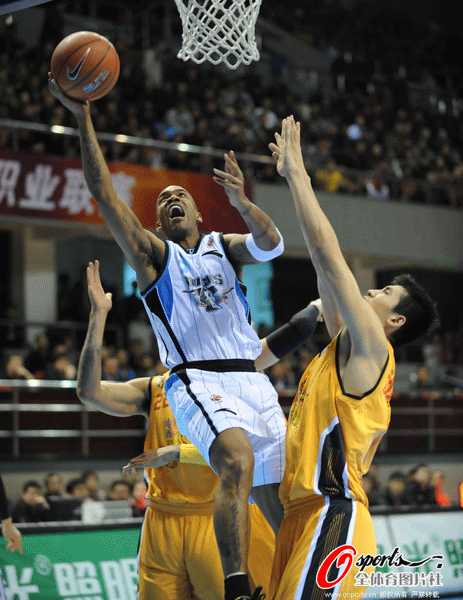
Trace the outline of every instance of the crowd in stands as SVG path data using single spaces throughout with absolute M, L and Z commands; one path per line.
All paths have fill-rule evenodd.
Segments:
M 143 479 L 134 471 L 129 475 L 124 475 L 119 479 L 113 480 L 106 489 L 102 487 L 98 473 L 94 471 L 88 471 L 79 476 L 65 482 L 61 474 L 54 472 L 46 474 L 43 484 L 35 479 L 31 479 L 23 485 L 21 497 L 17 501 L 12 503 L 11 510 L 13 521 L 17 523 L 33 523 L 60 520 L 53 509 L 53 500 L 64 498 L 75 498 L 81 500 L 80 510 L 77 514 L 84 522 L 101 522 L 110 512 L 107 508 L 107 502 L 124 502 L 130 509 L 130 516 L 137 517 L 143 515 L 148 505 L 148 501 L 146 497 L 147 487 Z
M 418 506 L 450 506 L 452 502 L 448 494 L 444 492 L 445 476 L 442 470 L 431 470 L 427 464 L 421 463 L 406 471 L 398 470 L 391 473 L 383 485 L 379 481 L 377 464 L 373 463 L 368 473 L 363 476 L 362 484 L 369 501 L 369 506 L 384 506 L 394 508 Z
M 87 306 L 88 296 L 75 293 L 80 283 L 68 290 L 73 302 L 69 302 L 62 288 L 58 306 L 58 321 L 60 326 L 52 326 L 37 334 L 32 344 L 27 344 L 25 327 L 19 321 L 15 321 L 16 308 L 12 305 L 7 306 L 0 321 L 0 379 L 76 380 L 80 351 L 83 344 L 89 310 Z M 145 310 L 136 292 L 135 282 L 133 294 L 118 301 L 115 289 L 113 295 L 113 309 L 109 314 L 107 331 L 102 351 L 102 379 L 109 381 L 125 381 L 138 377 L 155 376 L 164 373 L 166 369 L 160 361 L 157 343 Z M 459 374 L 463 365 L 463 332 L 458 330 L 454 332 L 438 333 L 418 346 L 413 362 L 419 365 L 415 372 L 411 372 L 408 391 L 411 396 L 448 393 L 460 393 L 463 389 L 463 380 Z M 265 371 L 277 391 L 284 394 L 294 392 L 308 364 L 329 342 L 325 328 L 321 325 L 314 336 L 297 350 Z M 271 329 L 261 323 L 257 328 L 260 339 L 266 337 Z M 81 320 L 82 329 L 65 328 L 66 322 Z M 82 303 L 78 306 L 75 301 L 82 297 Z M 112 331 L 110 327 L 117 324 L 117 330 Z
M 404 90 L 404 81 L 384 77 L 380 80 L 341 90 L 334 85 L 321 85 L 318 89 L 294 92 L 285 71 L 264 75 L 258 62 L 233 79 L 218 67 L 181 61 L 172 49 L 160 43 L 144 50 L 137 43 L 129 44 L 121 38 L 115 42 L 121 61 L 121 71 L 117 85 L 108 95 L 93 104 L 92 113 L 97 132 L 118 133 L 149 139 L 269 156 L 268 146 L 283 117 L 292 114 L 301 121 L 306 165 L 316 188 L 326 191 L 361 195 L 383 201 L 393 199 L 411 203 L 431 203 L 444 206 L 461 207 L 463 203 L 463 162 L 461 152 L 463 132 L 458 115 L 412 107 Z M 40 53 L 26 48 L 16 40 L 14 30 L 6 34 L 0 45 L 0 85 L 3 91 L 0 117 L 51 125 L 76 126 L 74 118 L 48 91 L 47 84 L 52 52 L 60 39 L 59 27 L 54 36 L 45 38 Z M 104 142 L 102 146 L 107 160 L 131 162 L 157 168 L 169 168 L 209 173 L 222 161 L 210 155 L 126 144 Z M 77 138 L 53 136 L 20 129 L 15 142 L 12 130 L 0 126 L 0 149 L 17 147 L 20 151 L 80 156 Z M 240 161 L 246 176 L 262 181 L 277 182 L 281 180 L 272 164 Z M 336 61 L 336 69 L 344 68 L 349 78 L 349 62 L 342 67 Z
M 100 475 L 94 471 L 88 471 L 77 477 L 65 481 L 60 473 L 53 472 L 46 474 L 43 483 L 34 478 L 23 484 L 21 497 L 11 504 L 11 512 L 14 523 L 35 523 L 56 520 L 56 515 L 53 510 L 53 500 L 59 498 L 77 498 L 81 500 L 80 510 L 77 517 L 87 522 L 101 522 L 109 513 L 108 502 L 126 503 L 131 509 L 131 515 L 135 517 L 142 516 L 148 505 L 146 484 L 134 470 L 131 475 L 124 475 L 119 479 L 115 479 L 105 488 L 101 485 Z M 382 507 L 395 508 L 408 507 L 413 508 L 426 506 L 433 507 L 444 507 L 453 505 L 449 495 L 444 491 L 445 477 L 441 470 L 431 470 L 427 464 L 419 464 L 407 471 L 393 471 L 384 483 L 379 483 L 378 466 L 374 463 L 367 474 L 363 478 L 363 487 L 366 493 L 371 507 Z

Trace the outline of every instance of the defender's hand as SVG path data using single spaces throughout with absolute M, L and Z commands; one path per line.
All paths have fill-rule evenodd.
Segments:
M 300 123 L 295 121 L 292 115 L 283 120 L 282 125 L 282 134 L 275 133 L 276 144 L 270 142 L 269 148 L 276 163 L 278 173 L 283 177 L 287 177 L 292 174 L 298 172 L 302 172 L 305 170 L 300 141 Z
M 89 298 L 90 298 L 92 310 L 97 311 L 101 310 L 108 312 L 112 307 L 112 294 L 109 292 L 105 293 L 102 286 L 99 271 L 99 262 L 97 259 L 94 263 L 90 262 L 87 268 L 87 277 Z
M 138 470 L 146 468 L 152 468 L 164 466 L 173 461 L 179 461 L 180 449 L 179 445 L 170 445 L 172 446 L 163 447 L 156 449 L 146 451 L 131 460 L 128 464 L 123 467 L 122 472 L 125 474 L 130 474 L 133 469 Z

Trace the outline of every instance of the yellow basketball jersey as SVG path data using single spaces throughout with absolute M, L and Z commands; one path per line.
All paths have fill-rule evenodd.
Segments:
M 215 498 L 219 483 L 219 479 L 209 466 L 201 466 L 190 464 L 183 464 L 175 462 L 167 466 L 145 469 L 149 481 L 148 496 L 159 508 L 172 512 L 186 513 L 191 512 L 212 512 Z M 144 446 L 145 451 L 174 444 L 191 443 L 179 433 L 175 419 L 164 393 L 164 384 L 169 374 L 167 373 L 161 377 L 151 379 L 151 399 L 149 423 Z
M 387 430 L 390 419 L 390 405 L 395 369 L 395 361 L 392 346 L 388 343 L 388 359 L 376 386 L 360 398 L 344 393 L 339 373 L 338 358 L 338 336 L 310 363 L 302 378 L 290 412 L 286 441 L 286 470 L 280 489 L 280 497 L 286 511 L 290 512 L 302 503 L 317 502 L 324 496 L 355 498 L 368 506 L 368 500 L 362 488 L 362 477 L 368 470 L 379 442 Z

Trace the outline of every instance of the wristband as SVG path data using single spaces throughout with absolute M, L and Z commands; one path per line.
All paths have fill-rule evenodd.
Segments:
M 190 444 L 180 444 L 179 462 L 185 464 L 194 464 L 200 466 L 208 466 L 208 464 L 199 451 L 194 445 Z
M 268 347 L 275 356 L 280 359 L 294 351 L 305 341 L 311 337 L 316 327 L 318 318 L 320 313 L 319 309 L 313 305 L 309 305 L 294 315 L 289 322 L 267 336 L 266 339 Z
M 250 254 L 257 260 L 263 262 L 271 260 L 282 254 L 284 250 L 284 242 L 280 232 L 276 227 L 280 240 L 278 244 L 274 249 L 270 250 L 263 250 L 259 248 L 256 244 L 252 234 L 251 233 L 246 236 L 246 246 Z

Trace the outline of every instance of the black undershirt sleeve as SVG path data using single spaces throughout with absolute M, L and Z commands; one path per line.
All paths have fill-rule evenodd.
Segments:
M 294 351 L 313 335 L 317 324 L 317 320 L 319 316 L 319 309 L 313 305 L 309 305 L 294 315 L 289 322 L 267 336 L 266 339 L 268 347 L 275 356 L 280 359 Z

